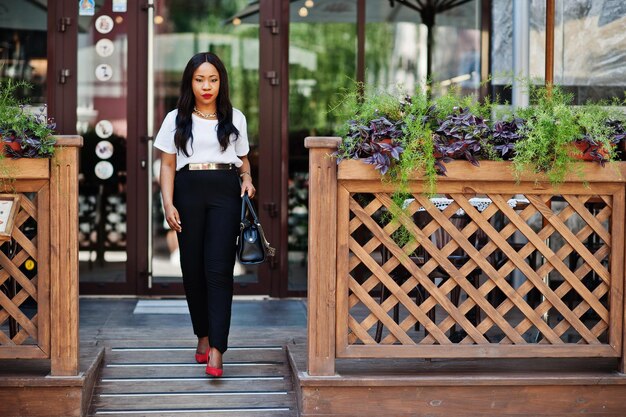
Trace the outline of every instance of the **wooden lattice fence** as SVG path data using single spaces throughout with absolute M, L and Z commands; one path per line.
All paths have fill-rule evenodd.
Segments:
M 309 138 L 306 145 L 311 148 L 310 193 L 309 296 L 309 373 L 320 375 L 334 374 L 334 358 L 383 358 L 406 357 L 441 358 L 518 357 L 619 357 L 623 367 L 624 309 L 624 224 L 625 210 L 624 177 L 621 163 L 605 168 L 585 163 L 585 183 L 574 176 L 556 189 L 533 178 L 516 183 L 508 163 L 483 161 L 480 168 L 459 161 L 448 165 L 448 176 L 438 179 L 438 199 L 427 198 L 419 177 L 410 183 L 410 193 L 402 202 L 392 199 L 394 186 L 381 180 L 376 170 L 358 161 L 344 161 L 338 166 L 330 156 L 337 142 L 337 138 Z
M 51 358 L 51 375 L 78 375 L 78 256 L 77 243 L 78 209 L 78 148 L 82 143 L 82 137 L 59 137 L 55 156 L 51 159 L 32 159 L 4 160 L 0 162 L 0 193 L 18 195 L 19 207 L 12 230 L 11 239 L 0 245 L 0 359 L 35 358 L 43 359 Z

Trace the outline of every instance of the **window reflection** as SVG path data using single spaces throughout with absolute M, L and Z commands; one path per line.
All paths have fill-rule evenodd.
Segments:
M 337 126 L 344 120 L 329 110 L 337 100 L 339 91 L 353 88 L 356 77 L 356 0 L 336 2 L 332 1 L 316 0 L 311 7 L 307 7 L 305 0 L 291 3 L 289 42 L 289 173 L 288 196 L 288 291 L 305 291 L 307 272 L 308 206 L 308 150 L 304 148 L 304 137 L 311 135 L 332 135 Z M 301 8 L 308 8 L 306 17 L 299 13 Z
M 17 92 L 21 97 L 34 106 L 39 106 L 46 103 L 47 41 L 47 1 L 5 0 L 0 0 L 0 79 L 10 79 L 28 82 L 33 87 L 29 89 L 23 89 Z
M 210 0 L 200 0 L 192 3 L 179 0 L 157 0 L 155 9 L 154 70 L 155 113 L 154 126 L 157 131 L 166 114 L 176 108 L 182 73 L 189 59 L 198 52 L 209 51 L 216 53 L 226 65 L 229 77 L 230 95 L 233 106 L 241 110 L 246 116 L 250 146 L 249 158 L 251 163 L 253 177 L 258 189 L 259 109 L 259 35 L 258 14 L 243 21 L 234 22 L 227 20 L 249 4 L 248 0 L 234 0 L 226 2 L 217 2 Z M 164 216 L 158 179 L 161 154 L 155 149 L 154 154 L 152 195 L 153 199 L 152 216 L 153 220 L 152 227 L 153 251 L 152 255 L 153 283 L 160 284 L 182 281 L 176 234 L 167 225 Z M 237 263 L 234 272 L 235 283 L 243 285 L 258 283 L 257 266 L 245 266 Z

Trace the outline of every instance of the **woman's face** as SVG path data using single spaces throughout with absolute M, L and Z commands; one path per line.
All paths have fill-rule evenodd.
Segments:
M 213 111 L 215 111 L 215 105 L 218 94 L 219 93 L 220 83 L 219 73 L 215 66 L 210 63 L 206 62 L 198 67 L 195 71 L 192 78 L 192 88 L 195 99 L 196 107 L 201 107 L 205 109 L 208 107 Z

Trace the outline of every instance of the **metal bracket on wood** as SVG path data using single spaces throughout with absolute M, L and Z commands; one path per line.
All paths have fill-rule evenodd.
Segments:
M 59 84 L 66 84 L 67 82 L 67 77 L 68 79 L 71 75 L 71 73 L 70 69 L 64 68 L 59 71 Z
M 270 84 L 270 85 L 274 86 L 279 85 L 279 78 L 277 72 L 272 70 L 273 71 L 267 71 L 265 74 L 265 78 L 269 80 Z
M 72 19 L 69 17 L 63 17 L 59 19 L 59 23 L 58 30 L 60 32 L 66 32 L 67 28 L 67 26 L 70 26 L 71 24 Z
M 279 34 L 279 27 L 278 23 L 276 19 L 265 20 L 265 27 L 270 28 L 270 32 L 275 35 L 278 34 Z

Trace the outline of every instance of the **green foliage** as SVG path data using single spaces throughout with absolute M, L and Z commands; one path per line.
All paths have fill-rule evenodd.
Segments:
M 513 160 L 515 173 L 519 179 L 523 172 L 544 173 L 553 185 L 562 182 L 567 174 L 572 171 L 576 163 L 575 152 L 572 147 L 572 143 L 581 137 L 581 129 L 577 122 L 578 118 L 572 104 L 572 96 L 563 92 L 559 87 L 553 87 L 551 92 L 545 86 L 530 88 L 531 101 L 537 104 L 518 110 L 518 115 L 527 121 L 523 132 L 525 137 L 517 143 L 515 149 L 516 155 Z
M 432 139 L 432 126 L 430 114 L 431 104 L 425 92 L 419 89 L 412 97 L 409 103 L 405 106 L 403 118 L 405 124 L 402 144 L 404 151 L 398 163 L 391 169 L 391 175 L 398 180 L 399 191 L 403 193 L 407 192 L 410 178 L 417 172 L 421 171 L 426 183 L 426 191 L 429 195 L 435 193 L 437 173 L 435 166 L 434 145 Z
M 5 81 L 0 81 L 0 136 L 6 152 L 14 158 L 25 157 L 51 157 L 54 153 L 54 145 L 56 141 L 52 136 L 55 128 L 53 121 L 47 118 L 45 106 L 40 108 L 38 113 L 31 113 L 26 110 L 26 106 L 16 96 L 16 90 L 23 88 L 30 88 L 30 85 L 22 81 L 16 83 L 10 79 Z M 4 143 L 17 143 L 15 148 L 7 147 Z
M 331 110 L 341 115 L 346 122 L 340 132 L 344 140 L 336 154 L 340 159 L 365 158 L 365 162 L 375 165 L 382 173 L 390 172 L 385 178 L 396 185 L 399 193 L 407 192 L 410 179 L 420 174 L 424 181 L 426 194 L 435 194 L 437 175 L 445 175 L 445 163 L 452 159 L 467 159 L 479 167 L 479 159 L 499 160 L 503 158 L 512 160 L 514 172 L 518 179 L 525 173 L 545 175 L 554 186 L 561 183 L 570 172 L 582 173 L 580 162 L 582 156 L 601 164 L 617 158 L 616 144 L 626 138 L 623 113 L 606 103 L 588 104 L 578 107 L 572 106 L 572 96 L 558 87 L 534 86 L 527 82 L 532 105 L 498 117 L 491 101 L 478 102 L 474 96 L 462 96 L 459 90 L 451 88 L 447 93 L 437 98 L 430 98 L 427 92 L 419 89 L 411 96 L 398 92 L 372 88 L 359 84 L 341 94 L 340 99 Z M 393 131 L 395 125 L 402 127 L 401 137 L 388 135 L 394 140 L 393 149 L 379 144 L 381 132 Z M 585 154 L 575 148 L 581 145 L 585 146 Z

